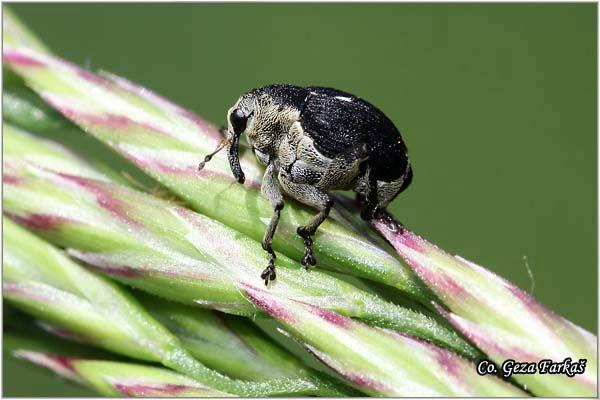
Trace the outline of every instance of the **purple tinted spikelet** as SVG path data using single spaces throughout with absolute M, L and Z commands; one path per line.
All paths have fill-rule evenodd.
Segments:
M 547 358 L 559 363 L 570 357 L 574 362 L 586 359 L 585 372 L 571 377 L 564 374 L 516 374 L 512 377 L 533 393 L 542 396 L 594 396 L 597 392 L 597 337 L 552 312 L 513 284 L 482 267 L 457 256 L 453 256 L 406 229 L 395 232 L 390 231 L 384 222 L 376 221 L 373 226 L 396 250 L 406 262 L 443 302 L 449 311 L 438 305 L 440 312 L 459 330 L 499 365 L 510 359 L 522 362 L 538 363 Z
M 14 352 L 15 356 L 19 358 L 48 369 L 60 376 L 79 384 L 87 386 L 104 396 L 149 397 L 232 397 L 232 394 L 210 388 L 202 385 L 190 378 L 163 368 L 152 367 L 130 363 L 86 359 L 82 358 L 67 357 L 59 355 L 22 349 Z
M 372 396 L 408 396 L 412 397 L 427 396 L 523 396 L 526 394 L 517 388 L 492 376 L 482 377 L 475 372 L 475 365 L 451 352 L 426 342 L 388 330 L 370 327 L 331 311 L 273 294 L 256 286 L 242 285 L 241 289 L 245 291 L 252 302 L 263 309 L 282 324 L 285 333 L 295 339 L 310 353 L 358 389 Z
M 46 243 L 7 218 L 3 218 L 3 299 L 39 320 L 53 332 L 138 360 L 158 363 L 190 377 L 200 386 L 237 395 L 260 396 L 290 394 L 305 395 L 335 395 L 340 394 L 336 386 L 306 371 L 299 362 L 295 364 L 297 373 L 278 374 L 254 381 L 234 380 L 208 367 L 194 358 L 178 337 L 171 332 L 126 291 L 112 282 L 81 267 L 59 250 Z M 70 378 L 81 372 L 68 360 L 58 357 L 41 356 L 35 359 Z M 157 387 L 150 382 L 147 391 L 156 394 L 170 386 L 161 385 Z M 137 376 L 134 387 L 142 388 L 144 381 Z M 261 358 L 254 358 L 258 366 L 262 365 Z M 228 350 L 221 349 L 221 354 L 227 356 Z M 182 316 L 182 311 L 174 310 L 176 315 Z M 170 324 L 181 332 L 181 326 Z M 273 371 L 273 365 L 267 363 L 268 367 Z

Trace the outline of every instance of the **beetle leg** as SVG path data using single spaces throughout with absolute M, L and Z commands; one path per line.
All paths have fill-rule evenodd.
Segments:
M 392 215 L 385 208 L 391 199 L 385 198 L 383 199 L 379 199 L 378 182 L 371 172 L 369 167 L 366 172 L 367 178 L 367 185 L 366 196 L 364 196 L 364 201 L 362 205 L 361 218 L 366 221 L 377 220 L 381 220 L 386 223 L 386 224 L 390 230 L 395 232 L 402 229 L 402 224 L 394 219 Z M 356 199 L 359 199 L 358 194 Z M 392 199 L 395 195 L 391 197 Z
M 358 206 L 362 208 L 361 209 L 365 206 L 366 202 L 366 198 L 363 194 L 357 193 L 356 193 L 355 197 L 355 201 Z
M 261 274 L 261 278 L 265 280 L 265 285 L 276 278 L 275 265 L 276 254 L 272 248 L 272 242 L 280 217 L 280 213 L 284 206 L 283 198 L 279 187 L 275 179 L 275 167 L 273 163 L 269 163 L 266 170 L 262 181 L 261 190 L 262 194 L 268 199 L 274 210 L 272 217 L 263 238 L 262 245 L 263 249 L 269 253 L 269 264 Z
M 302 265 L 306 268 L 310 265 L 315 267 L 317 260 L 313 253 L 312 248 L 313 241 L 312 237 L 320 225 L 328 216 L 333 204 L 333 200 L 326 195 L 328 199 L 323 205 L 323 208 L 319 210 L 319 213 L 306 225 L 298 227 L 297 232 L 304 240 L 305 248 L 305 253 L 301 261 Z
M 363 220 L 368 221 L 372 220 L 375 216 L 376 211 L 378 202 L 377 181 L 375 177 L 372 172 L 370 167 L 367 167 L 365 174 L 366 189 L 362 198 L 362 207 L 360 215 Z
M 316 265 L 317 261 L 313 253 L 312 248 L 313 242 L 312 237 L 321 223 L 328 217 L 330 210 L 333 205 L 333 201 L 329 195 L 321 190 L 309 184 L 300 184 L 292 182 L 285 171 L 281 170 L 279 174 L 279 181 L 285 193 L 303 203 L 319 210 L 318 214 L 305 225 L 298 227 L 297 232 L 304 240 L 305 248 L 305 253 L 301 261 L 302 265 L 306 268 Z

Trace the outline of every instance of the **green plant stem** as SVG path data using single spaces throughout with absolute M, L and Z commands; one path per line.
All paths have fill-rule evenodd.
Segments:
M 249 382 L 233 380 L 206 367 L 191 356 L 175 336 L 146 312 L 143 307 L 127 293 L 113 283 L 86 270 L 74 263 L 59 251 L 4 217 L 3 256 L 3 294 L 4 298 L 28 313 L 73 335 L 103 348 L 141 360 L 157 362 L 193 378 L 207 387 L 230 393 L 248 396 L 267 396 L 287 394 L 310 394 L 333 395 L 341 393 L 333 385 L 319 381 L 316 377 L 286 378 L 273 379 L 263 382 Z
M 19 130 L 6 129 L 5 141 L 8 145 L 4 161 L 5 171 L 4 199 L 5 209 L 13 218 L 60 246 L 69 248 L 72 255 L 119 281 L 169 299 L 188 304 L 198 304 L 230 313 L 248 316 L 254 315 L 257 311 L 239 289 L 239 284 L 263 282 L 259 276 L 264 267 L 264 251 L 258 243 L 215 221 L 165 201 L 114 183 L 87 178 L 90 167 L 77 158 L 61 153 L 61 162 L 51 162 L 54 152 L 42 150 L 48 145 Z M 414 335 L 450 348 L 470 358 L 476 358 L 480 355 L 461 338 L 429 317 L 385 301 L 348 283 L 318 271 L 305 271 L 296 263 L 280 254 L 279 279 L 269 286 L 274 293 L 298 299 Z M 24 142 L 37 144 L 22 146 Z M 39 158 L 46 163 L 39 166 Z M 55 143 L 51 150 L 57 152 Z

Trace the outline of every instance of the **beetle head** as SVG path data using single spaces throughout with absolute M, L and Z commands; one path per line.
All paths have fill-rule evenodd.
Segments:
M 242 183 L 246 180 L 239 161 L 239 144 L 241 135 L 246 134 L 251 146 L 255 149 L 268 154 L 273 154 L 278 147 L 283 133 L 288 131 L 289 127 L 299 116 L 299 110 L 289 106 L 282 101 L 281 96 L 273 96 L 273 91 L 281 91 L 284 85 L 273 85 L 262 88 L 254 89 L 240 97 L 233 107 L 228 110 L 226 140 L 222 141 L 213 152 L 206 156 L 204 161 L 200 163 L 199 169 L 203 168 L 213 155 L 226 146 L 228 150 L 228 160 L 234 176 L 238 182 Z

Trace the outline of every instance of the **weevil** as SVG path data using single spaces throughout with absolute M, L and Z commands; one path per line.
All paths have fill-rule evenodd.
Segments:
M 397 128 L 387 116 L 372 104 L 354 95 L 336 89 L 323 87 L 302 87 L 286 84 L 274 84 L 255 89 L 243 94 L 227 112 L 227 127 L 224 131 L 226 137 L 213 153 L 206 156 L 199 169 L 223 148 L 228 148 L 228 159 L 233 175 L 243 185 L 245 178 L 239 162 L 239 143 L 241 135 L 245 133 L 256 159 L 266 167 L 260 191 L 269 201 L 273 209 L 273 214 L 264 235 L 262 246 L 269 256 L 268 264 L 261 276 L 266 285 L 276 277 L 275 268 L 276 255 L 272 247 L 273 238 L 284 206 L 284 194 L 317 210 L 317 214 L 306 224 L 297 228 L 297 233 L 304 240 L 305 250 L 301 262 L 304 267 L 315 266 L 317 261 L 312 251 L 313 237 L 319 226 L 328 216 L 334 202 L 329 193 L 334 190 L 353 190 L 361 206 L 361 217 L 366 220 L 384 219 L 392 230 L 401 229 L 385 208 L 390 202 L 410 185 L 413 174 L 406 147 Z

